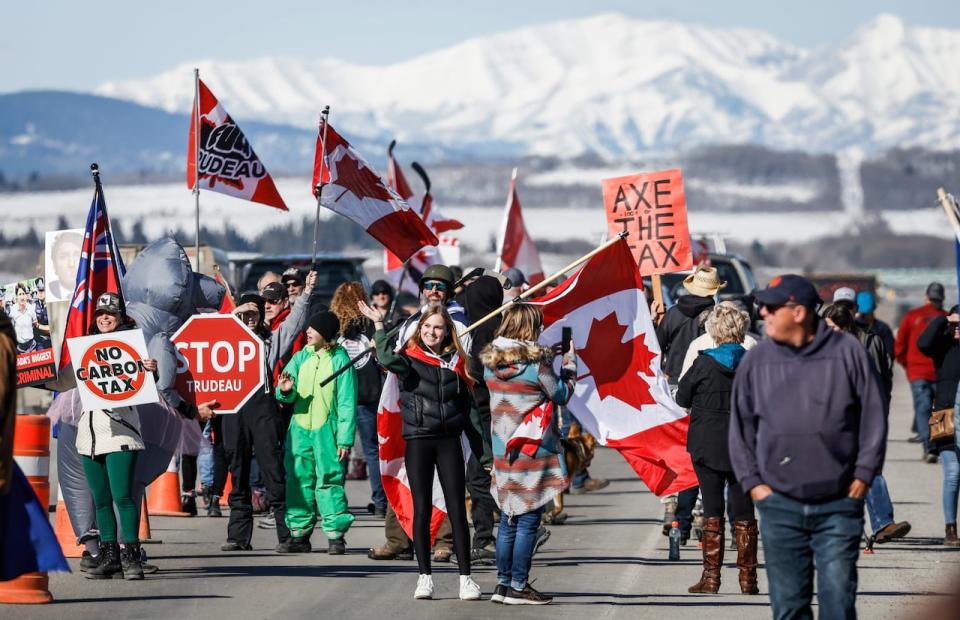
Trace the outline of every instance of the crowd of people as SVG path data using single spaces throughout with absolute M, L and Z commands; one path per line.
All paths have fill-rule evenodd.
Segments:
M 517 450 L 510 441 L 529 413 L 550 402 L 564 406 L 576 387 L 576 350 L 539 343 L 544 318 L 537 306 L 517 301 L 491 321 L 472 325 L 528 286 L 517 269 L 465 279 L 445 265 L 431 265 L 418 281 L 420 299 L 402 305 L 391 284 L 379 279 L 367 292 L 359 281 L 341 284 L 327 304 L 313 296 L 316 272 L 266 273 L 255 290 L 240 293 L 233 313 L 264 341 L 265 385 L 234 415 L 216 415 L 216 403 L 172 407 L 195 422 L 204 438 L 199 456 L 181 455 L 182 510 L 196 516 L 200 495 L 210 517 L 219 517 L 228 471 L 232 483 L 223 553 L 251 551 L 254 525 L 277 532 L 276 553 L 310 553 L 318 525 L 330 556 L 347 554 L 346 538 L 356 517 L 349 509 L 345 488 L 351 457 L 365 461 L 370 490 L 369 514 L 384 520 L 384 543 L 367 550 L 371 560 L 417 560 L 416 599 L 434 597 L 433 563 L 457 561 L 460 599 L 480 600 L 482 587 L 470 576 L 473 565 L 496 565 L 497 581 L 490 600 L 505 604 L 546 604 L 552 598 L 531 586 L 531 560 L 550 535 L 543 522 L 557 517 L 562 492 L 591 492 L 609 483 L 567 467 L 562 438 L 571 432 L 570 418 L 551 424 L 534 451 Z M 666 522 L 678 521 L 683 545 L 696 533 L 702 546 L 702 574 L 689 593 L 719 593 L 728 530 L 735 555 L 741 594 L 759 595 L 758 546 L 764 544 L 766 574 L 775 618 L 809 615 L 814 579 L 822 616 L 849 616 L 855 608 L 860 541 L 881 544 L 906 536 L 911 524 L 897 521 L 883 469 L 895 363 L 905 367 L 913 398 L 915 439 L 926 462 L 943 464 L 944 545 L 959 546 L 956 523 L 960 476 L 955 435 L 945 436 L 931 420 L 953 419 L 960 377 L 960 313 L 943 310 L 944 286 L 934 282 L 926 289 L 926 305 L 906 313 L 896 332 L 877 318 L 874 292 L 840 287 L 827 304 L 806 278 L 785 274 L 749 296 L 720 300 L 725 285 L 714 268 L 700 265 L 683 281 L 684 292 L 669 309 L 652 305 L 662 367 L 677 404 L 690 412 L 687 445 L 699 485 L 666 499 Z M 136 478 L 138 454 L 144 449 L 136 407 L 82 412 L 73 441 L 95 508 L 95 536 L 87 532 L 81 568 L 89 578 L 141 579 L 157 568 L 147 563 L 138 542 L 139 497 Z M 389 374 L 396 382 L 405 448 L 403 457 L 413 510 L 411 540 L 388 499 L 380 473 L 377 409 Z M 115 294 L 99 297 L 91 333 L 105 333 L 137 326 Z M 435 474 L 448 512 L 434 542 L 431 530 Z M 157 361 L 150 359 L 144 366 L 157 374 Z M 864 510 L 870 521 L 869 535 L 864 534 Z M 269 513 L 255 525 L 255 512 Z

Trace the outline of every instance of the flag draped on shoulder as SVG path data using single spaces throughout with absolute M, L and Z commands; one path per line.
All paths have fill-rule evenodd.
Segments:
M 364 227 L 368 233 L 404 262 L 425 246 L 434 246 L 439 243 L 436 236 L 398 194 L 373 170 L 353 147 L 327 123 L 325 132 L 323 120 L 320 127 L 314 164 L 313 188 L 323 184 L 324 188 L 320 200 L 321 205 L 347 218 Z
M 540 258 L 534 243 L 525 226 L 516 189 L 516 169 L 512 177 L 499 237 L 497 267 L 497 271 L 504 271 L 510 268 L 518 268 L 525 276 L 531 286 L 544 280 L 544 274 Z
M 698 485 L 686 444 L 689 418 L 671 397 L 667 381 L 660 368 L 660 350 L 642 286 L 641 277 L 626 240 L 621 240 L 593 257 L 574 275 L 547 295 L 531 302 L 542 309 L 546 328 L 540 339 L 544 343 L 559 342 L 562 327 L 571 327 L 578 360 L 577 385 L 568 407 L 585 428 L 603 445 L 617 449 L 649 488 L 659 497 Z
M 63 369 L 69 362 L 69 351 L 66 344 L 68 339 L 87 335 L 93 322 L 97 297 L 107 292 L 118 293 L 123 308 L 122 278 L 125 274 L 125 268 L 115 239 L 113 235 L 101 186 L 97 181 L 94 198 L 88 213 L 74 291 L 70 301 L 61 351 L 59 368 Z
M 276 187 L 272 178 L 237 124 L 202 81 L 198 81 L 199 105 L 194 101 L 189 132 L 187 166 L 187 187 L 194 190 L 199 156 L 199 187 L 283 210 L 288 210 Z M 199 125 L 199 145 L 197 141 L 197 129 Z

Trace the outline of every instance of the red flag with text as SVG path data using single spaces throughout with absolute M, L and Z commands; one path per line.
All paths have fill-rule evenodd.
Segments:
M 578 362 L 577 385 L 568 407 L 585 428 L 603 445 L 617 449 L 649 488 L 658 496 L 675 493 L 698 484 L 686 446 L 689 418 L 671 397 L 666 377 L 660 370 L 660 350 L 642 286 L 641 277 L 625 238 L 591 258 L 582 269 L 547 295 L 532 302 L 542 308 L 546 328 L 539 341 L 545 343 L 559 343 L 563 326 L 572 328 Z
M 526 230 L 516 189 L 516 169 L 514 171 L 505 208 L 504 220 L 501 226 L 496 270 L 502 272 L 510 268 L 517 268 L 523 273 L 530 285 L 536 285 L 544 279 L 544 274 L 539 255 L 532 239 Z
M 209 190 L 277 208 L 286 211 L 287 207 L 278 192 L 272 178 L 238 126 L 203 82 L 199 80 L 199 125 L 200 129 L 198 146 L 196 130 L 198 125 L 196 100 L 192 109 L 188 145 L 187 168 L 187 187 L 193 190 L 195 181 L 198 150 L 199 154 L 199 188 Z
M 326 132 L 327 144 L 323 145 L 324 125 L 321 121 L 314 164 L 313 187 L 320 185 L 320 164 L 325 159 L 322 181 L 325 185 L 320 200 L 321 205 L 347 218 L 364 227 L 368 233 L 404 262 L 426 245 L 434 246 L 438 244 L 437 237 L 407 204 L 365 161 L 353 147 L 328 124 Z

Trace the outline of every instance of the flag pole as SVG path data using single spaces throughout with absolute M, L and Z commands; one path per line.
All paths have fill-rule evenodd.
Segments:
M 497 247 L 496 251 L 497 255 L 494 271 L 500 272 L 502 267 L 502 258 L 503 248 L 505 241 L 506 230 L 509 224 L 509 214 L 513 201 L 516 190 L 516 181 L 518 172 L 518 168 L 514 167 L 512 171 L 510 188 L 505 207 L 503 220 L 499 234 Z
M 200 273 L 200 189 L 199 185 L 200 177 L 200 137 L 201 131 L 199 73 L 199 69 L 194 67 L 195 96 L 194 109 L 193 113 L 195 117 L 194 146 L 195 163 L 194 178 L 194 186 L 193 190 L 195 201 L 195 271 Z
M 565 266 L 539 283 L 531 287 L 516 297 L 506 302 L 500 307 L 474 322 L 458 335 L 462 336 L 474 330 L 487 321 L 500 314 L 511 306 L 532 296 L 571 270 L 582 264 L 597 254 L 625 238 L 628 233 L 624 231 L 600 246 Z
M 328 122 L 330 106 L 326 105 L 322 111 L 320 120 L 321 126 L 321 153 L 319 167 L 318 184 L 315 188 L 317 200 L 316 214 L 314 231 L 312 267 L 315 269 L 316 259 L 317 259 L 322 192 L 325 185 L 324 178 L 324 168 L 326 161 L 326 143 Z
M 99 167 L 97 163 L 92 163 L 90 166 L 91 174 L 95 184 L 95 202 L 98 202 L 103 212 L 103 216 L 105 221 L 105 229 L 109 232 L 110 246 L 110 252 L 117 254 L 111 262 L 111 264 L 118 287 L 117 293 L 120 300 L 120 306 L 121 314 L 125 314 L 125 301 L 122 289 L 122 280 L 119 271 L 119 264 L 120 258 L 118 245 L 114 236 L 108 213 L 102 186 Z M 99 201 L 96 199 L 99 195 Z M 93 260 L 92 256 L 89 260 Z

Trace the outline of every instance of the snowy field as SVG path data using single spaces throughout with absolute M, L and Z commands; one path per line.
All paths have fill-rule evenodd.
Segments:
M 702 212 L 689 204 L 691 234 L 720 233 L 733 241 L 797 242 L 840 233 L 856 234 L 853 218 L 844 212 L 745 213 L 737 214 Z M 121 238 L 139 220 L 150 238 L 181 229 L 192 232 L 194 224 L 194 197 L 182 184 L 126 186 L 112 186 L 105 178 L 105 193 L 109 212 Z M 201 217 L 205 227 L 220 231 L 227 222 L 242 235 L 251 238 L 272 227 L 313 215 L 316 208 L 307 179 L 278 179 L 277 185 L 289 208 L 289 213 L 211 192 L 201 192 Z M 93 194 L 92 183 L 90 189 L 0 195 L 1 230 L 7 236 L 22 234 L 32 227 L 40 233 L 55 229 L 60 215 L 65 218 L 69 228 L 83 228 Z M 599 241 L 607 229 L 600 201 L 595 205 L 578 208 L 528 208 L 524 210 L 526 224 L 534 239 Z M 465 228 L 455 233 L 467 251 L 484 252 L 498 232 L 502 212 L 501 208 L 439 205 L 444 213 L 464 222 Z M 892 229 L 900 234 L 921 233 L 949 238 L 951 233 L 940 208 L 882 213 Z M 321 218 L 335 217 L 333 213 L 322 209 Z

